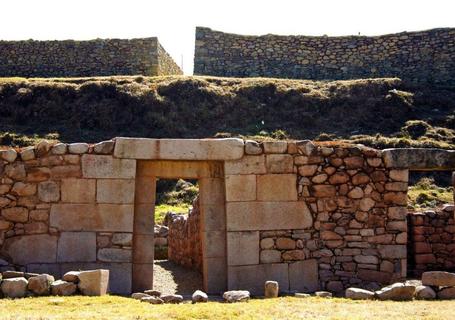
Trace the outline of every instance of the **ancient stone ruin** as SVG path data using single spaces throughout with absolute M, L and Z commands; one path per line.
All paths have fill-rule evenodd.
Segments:
M 277 281 L 281 291 L 311 292 L 322 289 L 337 293 L 351 286 L 374 288 L 404 279 L 407 275 L 409 238 L 406 207 L 409 169 L 455 170 L 455 152 L 435 149 L 390 149 L 381 151 L 356 145 L 314 144 L 310 141 L 267 141 L 260 143 L 238 139 L 163 139 L 118 138 L 93 145 L 82 143 L 52 145 L 45 140 L 36 146 L 16 151 L 11 149 L 1 151 L 0 218 L 0 270 L 16 270 L 49 274 L 58 279 L 69 270 L 106 269 L 110 271 L 110 292 L 126 294 L 151 289 L 153 285 L 155 182 L 157 178 L 175 179 L 179 178 L 198 179 L 200 187 L 198 224 L 202 254 L 202 270 L 205 292 L 218 294 L 228 289 L 248 290 L 253 294 L 262 294 L 266 280 Z M 454 229 L 450 228 L 448 232 L 452 238 Z

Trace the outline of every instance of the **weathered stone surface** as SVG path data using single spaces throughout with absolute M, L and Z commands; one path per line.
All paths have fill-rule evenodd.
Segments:
M 331 185 L 313 185 L 315 186 L 311 186 L 311 192 L 313 195 L 313 196 L 321 198 L 326 197 L 334 197 L 336 194 L 336 190 L 335 186 Z
M 386 167 L 391 168 L 401 168 L 413 170 L 421 169 L 430 170 L 455 170 L 455 151 L 453 150 L 434 149 L 424 148 L 398 148 L 396 149 L 386 149 L 382 151 L 382 156 Z
M 72 143 L 68 145 L 68 152 L 74 154 L 83 154 L 88 152 L 89 146 L 87 143 Z
M 261 201 L 297 201 L 297 188 L 292 186 L 296 186 L 296 180 L 297 178 L 295 174 L 269 174 L 257 176 L 257 199 Z
M 59 201 L 60 197 L 60 189 L 59 185 L 55 182 L 51 181 L 45 181 L 47 182 L 43 182 L 39 183 L 38 188 L 38 196 L 41 201 L 46 202 L 55 202 Z
M 26 296 L 27 290 L 28 281 L 24 278 L 22 277 L 17 277 L 19 278 L 14 278 L 6 279 L 2 280 L 0 287 L 2 292 L 5 297 L 12 298 L 21 298 Z
M 57 260 L 59 262 L 92 262 L 96 261 L 96 232 L 62 232 L 58 241 Z
M 152 297 L 149 295 L 141 292 L 131 293 L 131 298 L 138 300 L 142 300 L 140 299 L 147 297 Z
M 332 293 L 331 292 L 323 291 L 317 291 L 313 294 L 318 297 L 330 298 L 332 297 Z
M 208 295 L 204 292 L 200 290 L 196 290 L 192 295 L 192 303 L 195 303 L 208 302 Z
M 277 281 L 266 281 L 265 283 L 264 294 L 265 298 L 274 298 L 278 297 L 279 291 L 279 285 Z
M 96 154 L 112 154 L 114 149 L 114 141 L 110 140 L 106 141 L 103 141 L 98 143 L 94 145 L 93 149 Z
M 259 231 L 246 231 L 244 232 L 227 232 L 227 241 L 228 265 L 234 266 L 235 265 L 254 265 L 259 263 Z M 240 251 L 243 254 L 239 254 Z
M 98 179 L 96 188 L 97 188 L 96 198 L 98 203 L 123 204 L 130 204 L 134 203 L 135 187 L 135 181 L 132 179 Z
M 161 296 L 161 292 L 157 290 L 152 290 L 152 289 L 150 290 L 145 290 L 144 293 L 148 294 L 148 295 L 156 297 L 160 297 Z
M 18 236 L 6 239 L 2 250 L 10 256 L 15 264 L 24 265 L 32 263 L 52 263 L 56 262 L 57 248 L 57 236 L 43 234 L 37 235 L 28 235 Z
M 295 202 L 234 202 L 226 203 L 226 207 L 227 227 L 228 231 L 268 230 L 287 229 L 303 229 L 311 227 L 313 222 L 312 216 L 310 211 L 305 203 L 300 200 Z
M 225 179 L 226 197 L 226 201 L 252 201 L 256 200 L 256 175 L 227 175 Z
M 182 302 L 183 302 L 183 296 L 176 294 L 171 294 L 167 295 L 163 295 L 159 298 L 165 302 L 163 303 L 178 304 Z
M 67 145 L 64 143 L 58 143 L 54 145 L 53 144 L 51 151 L 52 154 L 57 155 L 62 155 L 66 153 L 67 151 Z
M 407 257 L 407 249 L 405 245 L 379 245 L 378 248 L 380 253 L 383 258 L 390 259 L 403 259 Z
M 127 249 L 115 248 L 103 248 L 98 250 L 98 260 L 105 262 L 131 262 L 132 256 L 132 251 Z
M 249 155 L 256 155 L 264 153 L 259 143 L 253 140 L 246 140 L 245 143 L 245 153 Z
M 425 286 L 421 285 L 416 287 L 415 295 L 416 299 L 426 300 L 435 299 L 437 295 L 435 291 L 429 286 Z
M 347 288 L 345 294 L 346 298 L 352 299 L 355 300 L 370 300 L 374 298 L 375 294 L 375 293 L 371 291 L 358 288 Z
M 20 153 L 21 159 L 24 161 L 26 161 L 34 159 L 35 157 L 34 147 L 28 147 L 23 149 L 22 149 Z
M 8 162 L 13 162 L 16 160 L 17 156 L 17 152 L 13 149 L 8 149 L 6 150 L 0 150 L 0 158 Z
M 277 250 L 261 250 L 260 253 L 260 262 L 263 263 L 277 263 L 281 262 L 281 252 Z
M 49 295 L 51 290 L 51 285 L 55 280 L 53 276 L 46 274 L 42 274 L 42 275 L 31 277 L 28 280 L 28 287 L 26 288 L 32 292 L 37 295 Z
M 9 221 L 16 222 L 27 222 L 28 220 L 29 212 L 27 208 L 19 207 L 13 207 L 9 208 L 3 209 L 1 211 L 1 216 L 7 220 Z
M 226 175 L 249 174 L 262 174 L 266 173 L 265 159 L 265 155 L 256 155 L 252 156 L 246 156 L 239 160 L 231 161 L 225 161 L 224 167 Z
M 250 292 L 245 290 L 232 290 L 223 293 L 223 298 L 224 298 L 226 302 L 230 303 L 241 302 L 247 302 L 250 298 Z
M 440 299 L 455 299 L 455 287 L 447 287 L 442 289 L 437 293 L 437 297 Z
M 118 158 L 139 159 L 191 160 L 233 160 L 240 159 L 244 153 L 244 144 L 243 140 L 235 138 L 219 139 L 159 139 L 137 138 L 121 138 L 116 138 L 114 152 L 114 156 Z
M 404 283 L 396 283 L 389 286 L 385 287 L 380 290 L 375 292 L 376 297 L 380 300 L 392 300 L 399 301 L 412 300 L 414 296 L 416 288 L 415 286 L 403 284 Z
M 61 296 L 70 296 L 76 293 L 77 287 L 78 286 L 74 283 L 61 280 L 56 280 L 58 281 L 54 281 L 51 285 L 51 291 L 52 295 Z
M 451 273 L 443 271 L 427 271 L 429 272 L 424 272 L 422 275 L 422 284 L 426 286 L 439 286 L 450 287 L 455 286 L 455 273 Z
M 80 273 L 79 271 L 70 271 L 68 272 L 67 272 L 63 275 L 62 280 L 69 282 L 75 283 L 79 282 L 79 277 L 78 277 Z
M 97 270 L 81 271 L 78 276 L 79 280 L 78 287 L 83 295 L 94 296 L 98 296 L 105 295 L 107 292 L 109 281 L 109 270 L 99 269 Z
M 152 304 L 163 304 L 164 302 L 161 298 L 152 296 L 147 296 L 149 297 L 144 297 L 140 299 L 142 303 L 143 302 L 149 303 Z
M 115 233 L 112 237 L 112 243 L 115 245 L 127 246 L 131 246 L 132 245 L 133 235 L 132 233 Z
M 265 153 L 274 154 L 281 154 L 286 152 L 287 150 L 287 142 L 285 141 L 265 141 L 261 144 L 263 144 L 264 151 Z
M 20 181 L 24 180 L 26 177 L 26 173 L 24 165 L 21 163 L 17 163 L 17 162 L 5 166 L 4 171 L 7 176 L 12 179 Z
M 131 179 L 135 178 L 136 174 L 136 160 L 120 159 L 116 159 L 111 156 L 107 155 L 98 155 L 84 154 L 81 161 L 82 167 L 82 174 L 84 178 L 104 178 Z
M 287 154 L 270 154 L 266 156 L 266 164 L 267 172 L 270 173 L 292 173 L 294 169 L 294 163 L 293 158 L 291 155 Z
M 308 292 L 314 292 L 319 289 L 319 283 L 318 264 L 316 259 L 311 259 L 309 260 L 299 261 L 289 264 L 289 282 L 291 291 Z
M 96 179 L 82 179 L 72 178 L 70 179 L 63 179 L 61 185 L 61 198 L 62 202 L 73 203 L 94 203 L 96 194 Z

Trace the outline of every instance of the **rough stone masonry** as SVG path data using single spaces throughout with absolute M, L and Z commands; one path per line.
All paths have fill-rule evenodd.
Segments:
M 200 187 L 199 201 L 204 289 L 210 293 L 219 293 L 229 289 L 246 289 L 255 294 L 262 293 L 265 280 L 277 281 L 281 291 L 313 291 L 322 289 L 339 292 L 350 286 L 373 288 L 405 278 L 407 271 L 407 243 L 406 202 L 409 168 L 455 169 L 455 151 L 428 149 L 391 149 L 381 151 L 360 146 L 315 144 L 310 141 L 267 141 L 260 143 L 238 139 L 166 139 L 118 138 L 93 145 L 82 143 L 52 145 L 44 141 L 35 146 L 19 150 L 0 150 L 0 268 L 52 274 L 57 278 L 69 270 L 106 269 L 110 271 L 111 292 L 130 293 L 152 288 L 153 284 L 155 183 L 157 178 L 173 179 L 180 178 L 197 179 Z

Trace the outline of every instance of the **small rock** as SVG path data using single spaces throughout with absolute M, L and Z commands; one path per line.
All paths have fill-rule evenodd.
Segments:
M 266 281 L 265 284 L 265 298 L 274 298 L 278 297 L 279 290 L 279 286 L 278 282 L 274 281 Z
M 0 288 L 3 293 L 4 296 L 10 298 L 18 298 L 25 297 L 27 292 L 27 288 L 28 282 L 24 277 L 17 277 L 19 278 L 14 278 L 4 279 L 2 280 Z
M 73 143 L 68 145 L 68 149 L 69 153 L 76 154 L 82 154 L 87 152 L 89 148 L 89 145 L 86 143 Z
M 159 297 L 161 296 L 161 292 L 157 290 L 145 290 L 144 293 L 150 296 Z
M 35 153 L 37 157 L 41 157 L 47 154 L 51 148 L 52 146 L 49 141 L 45 140 L 41 140 L 35 147 Z
M 246 140 L 245 143 L 245 153 L 247 154 L 254 155 L 258 155 L 263 153 L 262 149 L 259 143 L 255 141 L 251 140 Z
M 427 286 L 420 285 L 416 287 L 415 294 L 416 299 L 421 299 L 419 300 L 428 299 L 435 299 L 436 297 L 436 293 L 431 287 Z
M 331 292 L 323 291 L 317 291 L 313 294 L 315 294 L 315 296 L 321 297 L 325 297 L 329 298 L 332 297 L 332 293 Z
M 7 150 L 0 150 L 0 158 L 8 162 L 13 162 L 16 160 L 17 156 L 17 152 L 13 149 L 9 149 Z
M 207 302 L 208 300 L 208 296 L 205 292 L 198 290 L 196 290 L 192 295 L 192 303 Z
M 403 283 L 395 283 L 391 285 L 386 287 L 385 287 L 380 290 L 375 292 L 376 297 L 380 300 L 389 300 L 400 301 L 411 300 L 413 299 L 416 287 L 412 285 L 407 285 Z
M 29 147 L 22 149 L 20 153 L 21 158 L 23 161 L 27 161 L 30 160 L 35 159 L 35 156 L 34 147 Z
M 55 155 L 62 155 L 66 153 L 67 151 L 67 145 L 64 143 L 58 143 L 54 145 L 51 150 L 51 153 Z
M 230 291 L 224 292 L 223 297 L 228 303 L 241 302 L 245 302 L 249 300 L 250 298 L 250 292 L 245 290 L 234 290 Z
M 98 143 L 94 145 L 94 152 L 97 154 L 110 154 L 113 152 L 115 143 L 111 140 L 107 141 L 103 141 Z
M 183 302 L 183 296 L 175 294 L 171 294 L 169 295 L 165 295 L 160 297 L 163 302 L 164 300 L 164 303 L 177 304 Z
M 311 297 L 311 295 L 306 293 L 295 293 L 294 296 L 300 298 L 306 298 Z
M 312 155 L 316 147 L 312 141 L 308 140 L 304 140 L 300 141 L 297 141 L 296 144 L 299 151 L 305 155 L 308 156 Z
M 440 290 L 437 295 L 439 299 L 455 299 L 455 287 L 447 287 Z
M 78 287 L 83 295 L 94 296 L 98 296 L 105 295 L 107 292 L 109 281 L 109 270 L 101 269 L 97 269 L 99 270 L 95 270 L 83 271 L 78 274 L 79 280 Z
M 368 300 L 373 299 L 375 294 L 371 291 L 358 288 L 347 288 L 345 294 L 346 298 L 352 299 L 355 300 Z
M 443 271 L 430 271 L 428 272 L 424 272 L 422 275 L 422 284 L 426 286 L 439 286 L 450 287 L 455 286 L 455 273 L 451 273 Z
M 80 272 L 78 271 L 69 271 L 63 275 L 62 280 L 69 282 L 78 283 L 79 281 L 79 276 Z
M 53 276 L 47 274 L 43 274 L 38 276 L 32 277 L 28 279 L 28 289 L 32 292 L 37 295 L 49 295 L 51 291 L 51 285 L 55 280 Z
M 163 304 L 164 302 L 161 298 L 152 296 L 147 296 L 149 297 L 143 297 L 141 300 L 141 302 L 146 302 L 152 304 Z
M 131 296 L 131 298 L 138 300 L 142 300 L 140 299 L 147 297 L 152 297 L 149 295 L 144 293 L 138 292 L 137 293 L 133 293 Z
M 75 294 L 77 289 L 77 285 L 74 283 L 61 280 L 56 280 L 58 281 L 54 281 L 51 285 L 51 291 L 52 295 L 61 296 L 69 296 Z

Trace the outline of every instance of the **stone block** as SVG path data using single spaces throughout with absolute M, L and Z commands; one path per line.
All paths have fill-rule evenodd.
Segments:
M 200 211 L 201 209 L 201 231 L 217 231 L 226 230 L 226 215 L 224 205 L 214 204 L 201 204 Z
M 135 203 L 139 204 L 150 203 L 155 203 L 156 195 L 156 177 L 148 177 L 138 176 L 135 181 Z
M 291 155 L 285 154 L 270 154 L 266 156 L 266 168 L 268 173 L 292 173 L 294 170 L 294 163 L 293 158 Z
M 224 170 L 226 175 L 250 174 L 265 174 L 266 172 L 265 159 L 265 155 L 258 155 L 256 156 L 246 156 L 239 160 L 231 161 L 225 161 L 224 166 Z
M 58 242 L 57 259 L 58 262 L 95 262 L 97 258 L 96 250 L 97 246 L 96 241 L 96 232 L 61 232 Z
M 134 205 L 106 204 L 54 204 L 51 206 L 50 219 L 50 226 L 58 229 L 61 231 L 98 231 L 121 232 L 133 232 Z
M 147 263 L 154 263 L 154 233 L 150 234 L 133 234 L 134 239 L 133 244 L 133 262 L 142 264 Z
M 147 203 L 145 204 L 136 204 L 134 207 L 134 226 L 135 234 L 154 234 L 154 213 L 155 203 Z
M 27 288 L 36 295 L 40 296 L 45 295 L 49 295 L 51 290 L 51 285 L 55 280 L 53 276 L 46 274 L 42 274 L 37 276 L 31 277 L 28 280 L 28 284 Z
M 223 206 L 225 199 L 225 190 L 224 179 L 220 178 L 202 178 L 198 180 L 200 190 L 199 197 L 201 205 L 208 205 L 215 204 L 213 205 Z
M 134 263 L 132 269 L 132 287 L 133 291 L 142 291 L 148 290 L 153 287 L 153 263 L 142 264 Z
M 89 146 L 87 143 L 70 143 L 72 144 L 68 144 L 68 152 L 74 154 L 82 154 L 88 152 Z
M 201 232 L 202 251 L 204 256 L 208 258 L 222 257 L 226 257 L 226 231 L 208 231 L 206 232 Z
M 310 228 L 313 223 L 312 215 L 305 202 L 299 201 L 293 202 L 228 202 L 226 205 L 227 229 L 229 231 L 269 230 L 290 229 L 303 229 Z
M 135 181 L 132 179 L 98 179 L 96 187 L 97 191 L 96 194 L 96 198 L 98 203 L 125 204 L 134 204 L 135 188 Z
M 84 154 L 82 157 L 82 176 L 85 178 L 104 178 L 111 179 L 109 178 L 126 179 L 134 179 L 136 175 L 136 160 L 120 159 L 116 159 L 109 155 L 100 155 Z
M 27 290 L 28 281 L 24 278 L 23 277 L 19 277 L 17 278 L 5 279 L 1 282 L 1 286 L 0 286 L 2 294 L 5 296 L 9 298 L 21 298 L 26 296 Z
M 424 148 L 398 148 L 394 149 L 388 149 L 382 150 L 382 155 L 386 168 L 400 168 L 414 170 L 453 170 L 455 167 L 455 150 L 448 150 Z
M 56 182 L 52 181 L 47 181 L 39 183 L 38 188 L 38 197 L 41 201 L 46 202 L 55 202 L 59 201 L 60 197 L 60 188 L 58 184 Z
M 289 264 L 289 277 L 290 289 L 291 291 L 306 292 L 314 292 L 319 290 L 319 284 L 318 265 L 317 260 L 313 259 L 307 260 L 299 261 Z
M 259 264 L 259 231 L 248 231 L 244 232 L 227 232 L 227 252 L 228 266 L 246 265 L 250 265 Z
M 392 274 L 391 273 L 373 270 L 365 269 L 359 269 L 357 274 L 360 279 L 365 281 L 372 282 L 377 282 L 383 284 L 389 284 L 392 278 Z
M 106 262 L 131 262 L 132 260 L 132 250 L 128 249 L 116 248 L 102 248 L 98 250 L 98 254 L 97 256 L 99 261 Z
M 2 209 L 1 212 L 1 216 L 5 219 L 12 222 L 16 222 L 23 223 L 28 221 L 29 213 L 29 212 L 27 208 L 19 207 L 12 207 L 10 208 Z
M 269 174 L 257 176 L 257 196 L 258 200 L 263 201 L 297 201 L 297 178 L 295 174 Z
M 109 154 L 113 153 L 114 147 L 115 142 L 111 140 L 107 140 L 109 141 L 103 141 L 98 143 L 93 146 L 93 149 L 96 154 Z
M 287 149 L 287 141 L 265 141 L 261 144 L 263 144 L 264 152 L 267 153 L 272 153 L 270 154 L 276 153 L 281 154 L 286 153 Z
M 96 194 L 96 179 L 81 179 L 73 178 L 71 179 L 63 179 L 61 183 L 61 201 L 68 203 L 94 203 Z
M 7 256 L 11 257 L 12 263 L 20 265 L 26 265 L 32 263 L 55 263 L 57 254 L 57 236 L 53 236 L 45 234 L 41 234 L 39 235 L 25 235 L 12 237 L 5 240 L 2 251 L 7 254 Z
M 115 245 L 127 246 L 131 246 L 132 244 L 133 234 L 131 233 L 114 233 L 112 237 L 112 243 Z
M 265 283 L 264 294 L 265 298 L 274 298 L 278 297 L 279 290 L 279 286 L 278 282 L 274 281 L 266 281 Z
M 79 280 L 78 287 L 83 295 L 92 296 L 99 296 L 107 294 L 108 287 L 109 283 L 109 270 L 103 269 L 99 269 L 97 270 L 93 270 L 83 271 L 78 274 Z
M 285 292 L 289 290 L 288 263 L 280 263 L 278 264 L 266 264 L 246 266 L 232 266 L 228 267 L 228 290 L 247 290 L 256 295 L 262 295 L 264 292 L 264 283 L 267 281 L 277 281 L 281 290 Z
M 227 175 L 225 181 L 226 197 L 226 201 L 252 201 L 256 200 L 256 175 Z
M 212 178 L 220 178 L 224 177 L 223 168 L 223 162 L 217 161 L 185 161 L 157 160 L 145 160 L 137 162 L 137 177 L 154 177 L 158 176 L 165 179 L 175 179 L 182 178 L 189 179 Z
M 15 182 L 10 192 L 14 195 L 19 196 L 31 196 L 35 194 L 37 189 L 37 188 L 36 184 L 19 182 Z
M 429 272 L 424 272 L 422 275 L 422 284 L 427 286 L 446 287 L 455 287 L 455 273 L 453 273 L 442 271 L 427 271 Z
M 218 257 L 214 258 L 203 258 L 203 275 L 204 289 L 206 293 L 213 294 L 219 294 L 225 291 L 227 287 L 227 264 L 226 257 Z
M 407 256 L 407 250 L 406 245 L 378 245 L 378 247 L 377 247 L 382 258 L 387 259 L 399 259 L 406 258 Z
M 77 285 L 71 282 L 70 282 L 59 280 L 55 281 L 51 284 L 51 291 L 52 295 L 59 296 L 70 296 L 76 293 L 77 287 Z
M 231 160 L 240 159 L 244 154 L 244 144 L 243 140 L 235 138 L 219 139 L 160 139 L 138 138 L 125 138 L 121 137 L 116 139 L 114 151 L 114 156 L 118 158 L 139 159 L 147 159 L 152 160 L 156 159 L 173 160 Z
M 261 264 L 270 263 L 277 263 L 281 262 L 281 252 L 277 250 L 261 250 L 260 253 L 260 262 Z
M 249 155 L 253 155 L 262 154 L 263 151 L 261 146 L 258 142 L 251 140 L 246 140 L 245 143 L 245 153 Z

